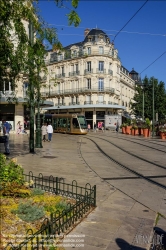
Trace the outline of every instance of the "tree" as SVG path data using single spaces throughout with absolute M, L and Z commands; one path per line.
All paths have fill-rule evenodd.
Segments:
M 143 116 L 143 91 L 144 93 L 144 117 L 149 119 L 152 120 L 153 116 L 153 83 L 154 85 L 154 114 L 158 113 L 158 119 L 159 121 L 165 118 L 166 114 L 166 92 L 164 84 L 162 81 L 158 82 L 158 79 L 152 78 L 154 77 L 149 78 L 145 77 L 143 81 L 143 86 L 139 86 L 139 84 L 136 85 L 135 90 L 135 95 L 133 99 L 134 100 L 131 104 L 131 108 L 136 116 Z
M 0 90 L 3 90 L 4 83 L 11 83 L 13 92 L 17 85 L 16 83 L 22 73 L 29 78 L 29 87 L 27 93 L 28 96 L 27 101 L 29 104 L 31 112 L 30 129 L 30 152 L 34 152 L 34 125 L 33 114 L 35 106 L 34 99 L 36 98 L 39 103 L 41 82 L 39 76 L 39 71 L 47 71 L 44 59 L 44 55 L 46 54 L 46 48 L 42 45 L 45 40 L 56 49 L 62 49 L 60 42 L 58 40 L 55 28 L 50 28 L 39 15 L 38 8 L 38 0 L 16 0 L 12 1 L 0 0 Z M 73 8 L 68 15 L 69 25 L 79 26 L 80 19 Z M 76 10 L 79 0 L 71 0 L 71 5 Z M 54 0 L 57 6 L 63 4 L 63 0 Z M 25 23 L 29 23 L 30 32 L 27 35 Z M 17 101 L 14 95 L 11 101 Z M 33 38 L 35 33 L 35 39 Z

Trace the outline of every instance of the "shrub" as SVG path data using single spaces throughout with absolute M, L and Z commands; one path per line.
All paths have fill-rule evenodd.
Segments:
M 36 204 L 34 204 L 32 200 L 30 200 L 24 203 L 20 202 L 18 206 L 18 208 L 19 209 L 10 211 L 15 214 L 17 214 L 18 217 L 24 221 L 28 222 L 32 222 L 37 220 L 41 218 L 45 215 L 44 211 L 44 207 L 43 206 L 39 206 Z
M 31 191 L 27 188 L 24 186 L 14 182 L 10 183 L 9 182 L 7 183 L 3 186 L 1 187 L 0 191 L 0 195 L 5 196 L 20 197 L 27 197 L 31 195 Z
M 38 188 L 34 188 L 33 190 L 32 188 L 32 194 L 33 196 L 38 195 L 43 195 L 45 191 Z
M 10 183 L 14 182 L 17 183 L 21 185 L 24 183 L 23 168 L 15 162 L 11 160 L 9 161 L 6 160 L 6 156 L 2 154 L 0 154 L 0 170 L 1 174 L 0 179 L 1 186 L 4 186 L 8 184 L 6 183 Z
M 57 203 L 55 207 L 57 211 L 58 210 L 60 211 L 67 210 L 68 209 L 68 205 L 65 201 L 61 201 Z

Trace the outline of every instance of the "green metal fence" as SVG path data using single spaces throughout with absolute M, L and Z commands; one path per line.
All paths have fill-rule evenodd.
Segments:
M 51 214 L 50 218 L 46 218 L 43 222 L 41 228 L 34 234 L 32 229 L 29 229 L 26 234 L 24 241 L 17 245 L 17 246 L 10 242 L 6 245 L 5 250 L 11 250 L 9 249 L 16 250 L 20 250 L 27 249 L 25 250 L 34 249 L 32 250 L 39 249 L 48 249 L 59 237 L 59 235 L 66 233 L 71 230 L 73 225 L 79 222 L 84 216 L 86 214 L 91 211 L 92 207 L 96 207 L 96 184 L 92 187 L 88 182 L 84 187 L 78 186 L 76 180 L 73 180 L 71 184 L 65 183 L 63 178 L 61 178 L 50 176 L 44 176 L 40 173 L 38 177 L 34 176 L 31 170 L 28 175 L 24 175 L 26 181 L 33 184 L 32 188 L 39 188 L 48 192 L 54 193 L 54 194 L 71 198 L 75 199 L 76 203 L 73 205 L 69 203 L 66 209 L 61 212 L 57 211 Z

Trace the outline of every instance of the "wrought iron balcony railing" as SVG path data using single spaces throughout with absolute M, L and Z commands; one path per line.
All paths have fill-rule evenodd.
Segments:
M 65 77 L 65 73 L 61 73 L 63 74 L 57 74 L 56 73 L 55 78 L 60 78 Z
M 106 69 L 100 70 L 101 69 L 96 69 L 96 73 L 99 74 L 105 74 L 106 73 Z
M 87 104 L 93 104 L 93 101 L 84 101 L 85 106 Z
M 93 69 L 90 70 L 86 69 L 85 68 L 84 73 L 85 75 L 93 73 Z
M 113 94 L 115 93 L 115 89 L 113 88 L 108 87 L 98 88 L 92 88 L 90 89 L 86 87 L 84 88 L 80 88 L 68 89 L 46 92 L 41 92 L 41 95 L 44 97 L 51 96 L 66 95 L 76 93 L 80 94 L 85 93 L 96 93 L 94 92 L 99 93 L 106 92 L 110 94 L 110 93 Z
M 14 91 L 0 91 L 0 97 L 4 97 L 8 98 L 9 97 L 13 97 L 14 95 Z
M 96 104 L 106 104 L 106 101 L 96 101 Z
M 69 77 L 72 76 L 80 75 L 80 71 L 72 71 L 74 72 L 69 72 Z
M 102 53 L 98 51 L 90 51 L 92 52 L 87 53 L 89 52 L 78 52 L 74 54 L 67 53 L 64 55 L 60 55 L 62 56 L 56 55 L 52 56 L 49 60 L 45 60 L 45 63 L 48 64 L 56 62 L 58 62 L 71 59 L 75 58 L 84 57 L 96 55 L 109 56 L 109 57 L 118 58 L 116 59 L 120 60 L 119 56 L 116 56 L 113 51 L 111 54 L 110 51 L 105 51 Z

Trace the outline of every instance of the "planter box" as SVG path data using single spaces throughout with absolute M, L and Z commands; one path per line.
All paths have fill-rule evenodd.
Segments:
M 133 135 L 134 137 L 135 133 L 134 129 L 131 129 L 131 135 Z
M 126 134 L 130 134 L 129 135 L 131 134 L 131 130 L 132 126 L 126 126 Z
M 166 139 L 166 133 L 164 132 L 160 132 L 160 135 L 161 139 Z
M 144 138 L 145 137 L 149 137 L 149 129 L 143 129 Z
M 126 128 L 124 127 L 122 127 L 122 134 L 125 134 L 126 132 Z

